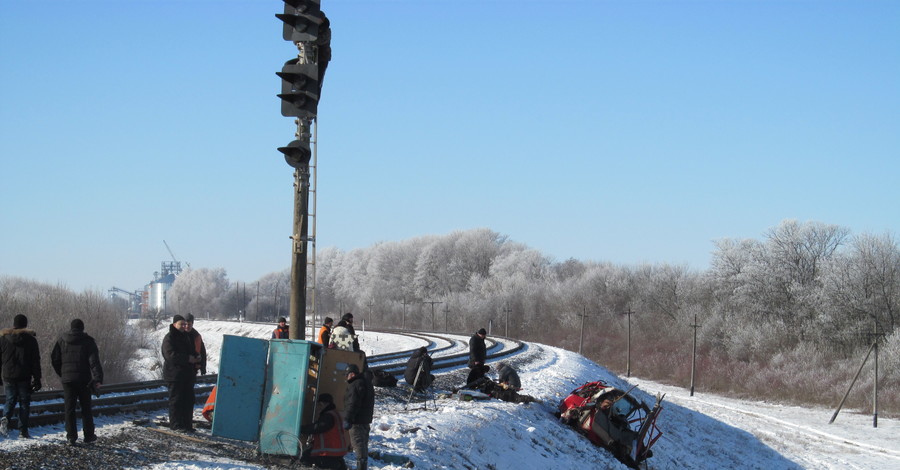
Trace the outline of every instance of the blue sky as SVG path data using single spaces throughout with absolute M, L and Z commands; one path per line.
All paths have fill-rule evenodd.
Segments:
M 666 262 L 706 269 L 717 238 L 758 238 L 785 219 L 812 220 L 848 227 L 854 233 L 900 233 L 900 85 L 900 1 L 756 1 L 322 0 L 333 28 L 333 59 L 328 68 L 319 109 L 317 238 L 319 250 L 333 245 L 343 250 L 485 226 L 561 261 L 570 257 L 627 264 Z M 290 265 L 293 172 L 276 149 L 293 140 L 294 120 L 280 116 L 278 70 L 297 50 L 281 37 L 281 2 L 256 0 L 0 1 L 0 274 L 63 284 L 74 289 L 141 288 L 170 256 L 163 242 L 192 267 L 224 267 L 233 281 L 249 282 Z

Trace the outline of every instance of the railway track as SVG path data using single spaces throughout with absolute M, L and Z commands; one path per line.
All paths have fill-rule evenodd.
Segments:
M 159 410 L 168 408 L 168 392 L 164 381 L 160 380 L 111 384 L 104 384 L 102 391 L 103 395 L 94 398 L 92 412 L 94 416 L 106 416 Z M 468 360 L 468 346 L 465 341 L 449 337 L 420 333 L 389 331 L 391 333 L 428 341 L 427 347 L 433 358 L 433 372 L 448 371 L 466 365 Z M 31 427 L 60 423 L 64 422 L 63 390 L 46 390 L 32 394 L 30 421 Z M 368 362 L 371 370 L 381 370 L 402 379 L 407 360 L 416 348 L 369 356 Z M 517 340 L 503 338 L 499 339 L 489 338 L 487 350 L 489 361 L 519 353 L 524 346 Z M 198 405 L 204 403 L 217 381 L 216 373 L 198 377 L 195 393 Z M 18 427 L 15 418 L 10 423 L 11 428 Z M 459 349 L 463 352 L 452 353 L 453 349 Z M 0 403 L 5 402 L 5 397 L 0 397 Z M 438 341 L 447 344 L 440 346 Z

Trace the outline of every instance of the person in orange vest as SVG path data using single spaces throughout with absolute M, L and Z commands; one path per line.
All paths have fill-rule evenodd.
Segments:
M 320 329 L 318 334 L 317 341 L 324 346 L 327 347 L 329 342 L 331 330 L 333 323 L 333 319 L 329 317 L 325 317 L 323 325 Z
M 209 395 L 202 411 L 202 416 L 206 419 L 211 422 L 213 419 L 213 415 L 215 407 L 216 395 L 217 388 L 218 387 L 214 386 Z
M 272 335 L 272 339 L 289 339 L 289 328 L 284 317 L 279 317 L 278 322 L 278 326 L 273 331 Z
M 317 407 L 321 410 L 318 418 L 315 422 L 301 426 L 300 433 L 313 436 L 312 446 L 304 450 L 301 461 L 304 465 L 313 465 L 319 468 L 338 469 L 347 469 L 343 458 L 348 452 L 348 442 L 344 431 L 341 425 L 342 419 L 333 402 L 333 398 L 330 394 L 324 393 L 318 396 Z
M 207 353 L 201 334 L 194 328 L 195 317 L 189 312 L 185 318 L 185 331 L 190 337 L 195 350 L 200 359 L 194 366 L 196 370 L 202 375 L 206 375 Z

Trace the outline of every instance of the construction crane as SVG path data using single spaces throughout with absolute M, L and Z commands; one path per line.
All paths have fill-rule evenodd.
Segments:
M 173 252 L 165 240 L 162 240 L 172 258 L 173 263 L 162 262 L 162 270 L 164 274 L 167 272 L 171 272 L 177 275 L 181 272 L 181 262 L 177 260 L 177 259 Z M 190 263 L 185 262 L 186 267 L 190 270 Z

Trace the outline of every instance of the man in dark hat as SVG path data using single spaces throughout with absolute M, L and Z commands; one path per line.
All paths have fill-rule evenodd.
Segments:
M 73 319 L 70 324 L 70 331 L 60 336 L 51 353 L 51 362 L 62 383 L 64 394 L 65 426 L 68 445 L 72 446 L 76 445 L 78 434 L 76 419 L 76 401 L 81 408 L 82 427 L 86 444 L 97 440 L 93 418 L 91 392 L 98 392 L 104 380 L 102 367 L 99 357 L 99 351 L 94 339 L 84 332 L 84 322 L 80 319 Z
M 1 383 L 5 386 L 6 400 L 4 406 L 4 412 L 0 420 L 0 435 L 8 437 L 8 423 L 14 412 L 17 404 L 19 405 L 18 416 L 20 433 L 19 438 L 30 438 L 29 425 L 31 393 L 42 389 L 41 376 L 40 353 L 35 332 L 27 328 L 28 320 L 24 314 L 19 314 L 14 317 L 13 327 L 0 330 L 0 357 L 2 361 Z
M 194 385 L 196 378 L 196 371 L 195 364 L 200 363 L 200 358 L 196 351 L 186 330 L 186 319 L 180 315 L 175 315 L 167 333 L 163 339 L 161 349 L 164 362 L 163 369 L 163 380 L 167 383 L 169 399 L 169 424 L 171 429 L 189 433 L 194 432 L 193 425 L 193 409 L 195 402 Z
M 356 352 L 360 352 L 361 350 L 358 339 L 353 324 L 353 313 L 345 313 L 335 328 L 334 332 L 335 336 L 338 336 L 339 328 L 345 328 L 346 332 L 341 333 L 340 335 L 343 339 L 345 335 L 352 339 L 352 351 Z
M 272 339 L 289 339 L 289 328 L 285 317 L 279 317 L 277 322 L 278 326 L 274 329 L 272 335 Z
M 469 355 L 468 366 L 470 370 L 466 383 L 470 384 L 485 376 L 485 374 L 489 368 L 485 363 L 486 359 L 486 346 L 485 344 L 486 332 L 485 328 L 481 328 L 469 339 Z
M 374 388 L 370 374 L 360 372 L 359 367 L 354 364 L 350 364 L 347 369 L 347 377 L 348 385 L 345 397 L 345 417 L 343 427 L 349 431 L 351 442 L 357 463 L 356 470 L 366 470 L 368 462 L 368 444 L 370 427 L 374 413 Z
M 331 330 L 333 323 L 333 319 L 326 316 L 317 336 L 317 341 L 324 346 L 328 346 L 330 338 Z
M 333 402 L 333 398 L 330 394 L 324 393 L 317 398 L 318 419 L 313 423 L 301 426 L 300 433 L 313 436 L 312 446 L 304 450 L 300 463 L 307 465 L 313 465 L 318 468 L 338 469 L 345 468 L 343 456 L 347 454 L 348 445 L 342 425 L 342 420 Z

